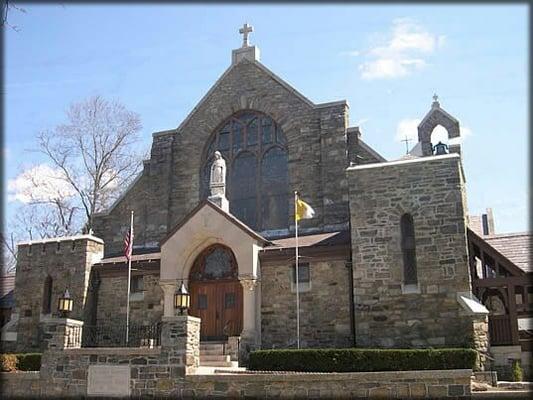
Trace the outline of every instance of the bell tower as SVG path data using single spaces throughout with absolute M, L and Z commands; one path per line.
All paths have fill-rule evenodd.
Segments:
M 431 142 L 431 135 L 436 126 L 440 125 L 444 127 L 448 134 L 448 139 L 460 137 L 460 128 L 459 121 L 447 112 L 441 107 L 436 94 L 434 94 L 430 111 L 426 115 L 418 126 L 418 140 L 419 140 L 422 152 L 422 156 L 431 156 L 435 152 L 439 154 L 445 154 L 446 150 L 443 143 L 439 143 L 439 144 Z M 449 146 L 449 153 L 461 153 L 460 144 L 453 144 Z

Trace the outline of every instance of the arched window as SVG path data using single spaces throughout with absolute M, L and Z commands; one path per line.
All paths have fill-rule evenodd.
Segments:
M 202 251 L 195 261 L 190 273 L 190 281 L 208 281 L 212 280 L 237 279 L 238 271 L 236 259 L 232 251 L 228 248 L 219 244 L 215 244 Z
M 402 215 L 400 223 L 401 229 L 401 245 L 403 256 L 403 260 L 404 284 L 417 284 L 417 278 L 416 252 L 415 243 L 415 235 L 413 217 L 407 213 Z
M 201 199 L 209 197 L 209 176 L 215 150 L 219 150 L 227 163 L 227 186 L 226 191 L 230 206 L 230 212 L 252 228 L 259 231 L 283 229 L 288 228 L 289 202 L 288 161 L 286 140 L 282 131 L 269 116 L 255 111 L 243 111 L 232 116 L 217 129 L 206 145 L 201 172 Z
M 42 309 L 42 313 L 45 314 L 50 314 L 51 312 L 52 298 L 52 291 L 53 281 L 50 275 L 48 275 L 44 281 Z

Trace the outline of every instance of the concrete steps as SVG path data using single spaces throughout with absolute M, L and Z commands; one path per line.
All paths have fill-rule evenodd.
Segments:
M 200 342 L 200 366 L 204 367 L 233 367 L 235 363 L 232 363 L 229 355 L 224 354 L 225 350 L 225 343 L 221 342 Z

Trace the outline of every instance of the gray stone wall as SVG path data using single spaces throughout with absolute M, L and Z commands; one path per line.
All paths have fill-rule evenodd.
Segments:
M 48 333 L 45 342 L 47 349 L 43 355 L 40 375 L 41 381 L 40 394 L 48 397 L 67 396 L 87 396 L 87 388 L 88 370 L 90 365 L 130 365 L 130 388 L 132 396 L 167 396 L 179 386 L 186 374 L 191 374 L 195 372 L 199 362 L 199 344 L 200 322 L 198 318 L 183 316 L 163 318 L 162 325 L 161 346 L 153 349 L 141 348 L 78 348 L 74 346 L 66 346 L 64 350 L 57 343 L 70 343 L 69 339 L 61 336 L 65 331 L 70 336 L 69 322 L 64 320 L 56 320 L 56 325 L 49 323 L 46 329 Z
M 466 316 L 457 300 L 457 293 L 471 292 L 467 255 L 465 187 L 459 155 L 447 155 L 377 165 L 373 167 L 360 166 L 348 169 L 354 274 L 355 321 L 357 345 L 363 347 L 423 347 L 474 345 L 474 333 L 472 317 Z M 418 277 L 418 287 L 403 287 L 403 258 L 401 246 L 400 218 L 405 213 L 410 213 L 414 220 Z
M 321 105 L 314 105 L 280 82 L 256 63 L 244 60 L 226 72 L 204 99 L 178 129 L 155 134 L 152 147 L 150 160 L 146 161 L 142 176 L 125 194 L 115 207 L 94 218 L 95 230 L 106 242 L 106 254 L 119 253 L 122 249 L 122 241 L 128 225 L 130 209 L 135 211 L 136 245 L 150 247 L 155 245 L 200 201 L 200 171 L 205 144 L 220 124 L 237 111 L 249 109 L 260 111 L 272 117 L 284 131 L 288 142 L 289 187 L 298 189 L 307 202 L 313 205 L 317 213 L 315 219 L 302 221 L 302 229 L 309 228 L 323 229 L 341 224 L 347 225 L 349 219 L 347 185 L 344 169 L 347 165 L 346 131 L 348 120 L 348 106 L 344 101 Z M 288 193 L 287 200 L 292 214 L 293 205 L 292 194 Z M 293 223 L 293 217 L 289 216 L 287 227 Z
M 163 294 L 159 284 L 159 272 L 152 271 L 148 272 L 140 272 L 132 271 L 132 276 L 142 276 L 144 291 L 130 294 L 130 323 L 137 325 L 150 325 L 160 321 L 163 314 Z M 120 275 L 114 274 L 108 275 L 104 274 L 100 274 L 101 281 L 98 290 L 98 299 L 96 317 L 96 325 L 106 325 L 112 323 L 121 323 L 125 324 L 126 316 L 127 275 L 124 273 Z M 124 272 L 128 269 L 123 268 Z
M 36 243 L 31 245 L 27 244 L 18 246 L 18 256 L 15 286 L 15 311 L 19 316 L 17 327 L 17 351 L 33 351 L 41 348 L 41 334 L 39 328 L 39 322 L 42 317 L 44 288 L 45 279 L 49 275 L 53 279 L 52 287 L 51 314 L 56 316 L 58 300 L 67 287 L 73 300 L 73 310 L 70 316 L 75 319 L 84 320 L 93 311 L 89 309 L 87 302 L 88 293 L 87 288 L 92 264 L 100 258 L 103 253 L 103 245 L 95 240 L 84 238 L 83 239 L 65 240 L 60 239 L 56 242 Z
M 132 372 L 136 370 L 133 386 L 132 395 L 154 396 L 183 399 L 226 398 L 241 398 L 315 399 L 319 398 L 330 399 L 421 399 L 425 398 L 442 399 L 470 399 L 472 395 L 470 385 L 472 370 L 401 371 L 397 372 L 370 372 L 331 374 L 298 373 L 284 374 L 263 374 L 191 375 L 181 378 L 170 375 L 171 379 L 157 366 L 132 364 Z M 81 379 L 59 386 L 49 387 L 46 380 L 40 380 L 39 373 L 0 373 L 3 385 L 3 392 L 10 396 L 38 397 L 40 395 L 52 394 L 65 396 L 84 395 L 84 390 L 75 390 L 75 382 L 79 382 L 80 387 L 84 387 L 86 377 L 80 373 Z M 90 357 L 102 358 L 101 365 L 110 358 L 106 356 L 99 356 L 95 354 Z
M 310 262 L 311 285 L 308 291 L 303 286 L 300 295 L 300 347 L 322 347 L 339 348 L 353 346 L 353 337 L 350 325 L 350 291 L 349 284 L 350 274 L 345 259 L 319 260 Z M 296 293 L 291 289 L 292 275 L 292 263 L 288 261 L 280 264 L 261 264 L 261 335 L 262 349 L 296 347 Z

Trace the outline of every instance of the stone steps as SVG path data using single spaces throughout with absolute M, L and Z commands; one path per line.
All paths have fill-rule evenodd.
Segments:
M 221 342 L 200 342 L 200 366 L 211 367 L 234 367 L 229 355 L 224 354 L 225 348 L 225 343 Z

